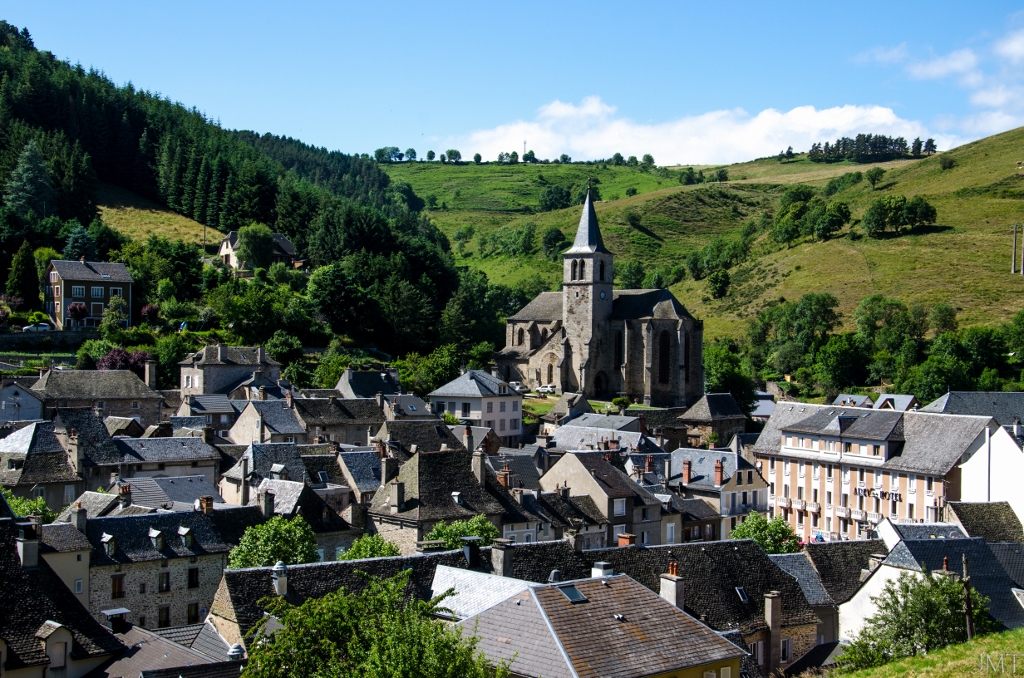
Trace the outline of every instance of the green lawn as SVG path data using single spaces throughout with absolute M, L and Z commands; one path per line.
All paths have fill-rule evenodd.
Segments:
M 1016 673 L 1024 673 L 1024 628 L 1011 631 L 984 636 L 967 643 L 948 647 L 928 655 L 904 659 L 875 669 L 865 670 L 846 675 L 852 678 L 913 678 L 926 676 L 930 678 L 951 678 L 972 675 L 990 675 L 1013 674 L 1016 654 Z

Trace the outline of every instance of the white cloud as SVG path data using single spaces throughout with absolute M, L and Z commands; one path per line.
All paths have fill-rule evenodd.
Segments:
M 852 58 L 854 63 L 898 63 L 904 61 L 907 56 L 907 51 L 905 42 L 892 48 L 881 47 L 877 47 L 858 54 Z
M 819 110 L 812 106 L 800 106 L 787 111 L 768 109 L 752 115 L 740 109 L 720 110 L 653 124 L 643 124 L 615 115 L 616 108 L 591 95 L 577 105 L 556 100 L 541 107 L 533 120 L 519 120 L 444 141 L 463 150 L 464 157 L 479 151 L 486 159 L 496 158 L 498 153 L 522 149 L 523 141 L 542 158 L 553 158 L 565 152 L 575 159 L 607 158 L 618 152 L 627 155 L 653 154 L 658 164 L 704 164 L 736 162 L 775 154 L 789 146 L 804 151 L 813 143 L 866 132 L 913 138 L 931 136 L 921 123 L 899 118 L 892 109 L 880 106 L 848 105 Z M 963 141 L 952 134 L 936 138 L 943 149 Z
M 938 79 L 953 75 L 960 75 L 971 76 L 978 63 L 978 58 L 972 49 L 965 48 L 928 61 L 912 63 L 908 65 L 907 69 L 911 76 L 918 79 Z
M 1012 33 L 996 43 L 994 48 L 996 53 L 1016 65 L 1024 60 L 1024 30 L 1019 30 Z

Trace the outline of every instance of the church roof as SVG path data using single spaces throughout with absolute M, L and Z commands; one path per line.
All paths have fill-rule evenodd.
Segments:
M 563 292 L 542 292 L 518 312 L 507 319 L 516 321 L 531 321 L 552 322 L 562 319 L 563 301 Z
M 610 253 L 605 247 L 602 240 L 594 207 L 589 189 L 588 190 L 573 246 L 564 253 L 568 255 L 575 254 Z
M 693 318 L 690 314 L 668 289 L 625 289 L 613 291 L 613 306 L 611 320 L 653 318 L 664 319 Z M 517 313 L 509 317 L 510 321 L 554 322 L 562 319 L 563 299 L 563 292 L 542 292 Z

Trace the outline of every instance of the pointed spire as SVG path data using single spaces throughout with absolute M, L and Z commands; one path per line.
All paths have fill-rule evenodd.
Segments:
M 601 253 L 610 254 L 603 244 L 596 214 L 591 197 L 589 186 L 588 189 L 580 221 L 573 245 L 565 254 L 582 254 Z

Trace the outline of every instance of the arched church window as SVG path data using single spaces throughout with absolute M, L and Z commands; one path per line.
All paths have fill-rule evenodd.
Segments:
M 670 334 L 666 331 L 662 331 L 659 337 L 658 356 L 658 370 L 659 382 L 665 384 L 669 383 L 670 379 L 671 345 Z
M 553 365 L 550 363 L 547 367 L 547 383 L 552 385 L 553 381 Z
M 541 342 L 542 344 L 547 342 L 548 336 L 548 332 L 546 328 L 541 330 Z
M 586 276 L 585 275 L 585 269 L 586 263 L 582 259 L 579 263 L 579 279 L 584 280 Z
M 571 266 L 571 280 L 577 280 L 578 265 L 578 261 L 573 259 Z
M 605 262 L 602 260 L 599 265 L 599 280 L 604 282 L 605 276 Z
M 521 328 L 518 329 L 517 343 L 521 346 L 524 342 L 524 330 Z
M 623 335 L 621 331 L 617 331 L 615 334 L 614 349 L 614 366 L 617 368 L 623 364 L 623 355 L 624 351 L 623 342 Z

